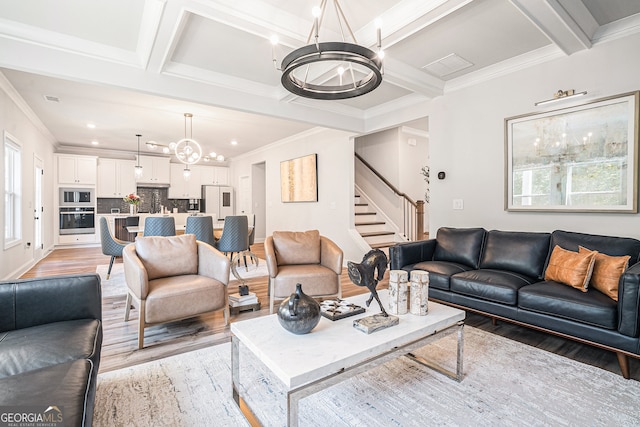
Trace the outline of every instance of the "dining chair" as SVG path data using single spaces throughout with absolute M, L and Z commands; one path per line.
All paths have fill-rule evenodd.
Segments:
M 251 251 L 251 245 L 253 245 L 255 240 L 255 214 L 244 214 L 247 218 L 249 229 L 248 231 L 249 235 L 248 250 L 244 251 L 243 256 L 245 267 L 247 267 L 247 262 L 246 258 L 248 254 L 249 255 L 251 262 L 255 264 L 257 269 L 259 260 L 257 256 Z
M 194 234 L 197 240 L 204 242 L 216 248 L 216 243 L 213 231 L 213 220 L 212 216 L 188 216 L 186 222 L 185 234 Z
M 225 216 L 224 225 L 222 235 L 217 243 L 217 249 L 226 254 L 231 253 L 232 261 L 234 253 L 241 253 L 248 250 L 249 246 L 248 223 L 247 216 L 243 215 L 237 216 Z
M 155 236 L 176 236 L 175 221 L 174 217 L 147 217 L 144 222 L 144 237 Z
M 131 243 L 120 240 L 114 237 L 110 232 L 106 218 L 103 215 L 100 219 L 100 223 L 101 243 L 102 253 L 111 257 L 106 277 L 106 280 L 109 280 L 113 264 L 116 257 L 121 257 L 124 247 Z

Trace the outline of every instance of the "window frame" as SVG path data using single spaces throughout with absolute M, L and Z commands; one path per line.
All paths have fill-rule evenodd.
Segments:
M 3 153 L 4 175 L 3 179 L 4 195 L 3 236 L 3 246 L 4 250 L 20 245 L 23 239 L 22 214 L 22 171 L 23 167 L 22 162 L 22 145 L 19 140 L 6 131 L 4 131 L 3 143 Z M 8 226 L 11 230 L 11 234 L 8 236 Z M 13 179 L 8 180 L 9 176 Z M 9 225 L 6 221 L 10 221 Z

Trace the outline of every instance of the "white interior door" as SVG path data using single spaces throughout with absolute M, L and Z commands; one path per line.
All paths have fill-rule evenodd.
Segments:
M 241 176 L 239 180 L 238 208 L 238 214 L 248 214 L 253 212 L 251 206 L 251 195 L 250 176 Z
M 34 220 L 34 231 L 33 256 L 35 260 L 40 260 L 43 256 L 43 213 L 44 209 L 43 204 L 43 186 L 44 176 L 43 161 L 34 155 L 34 202 L 33 206 Z

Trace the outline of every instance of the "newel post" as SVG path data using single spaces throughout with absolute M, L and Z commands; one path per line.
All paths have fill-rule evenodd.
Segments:
M 418 200 L 416 203 L 416 234 L 417 232 L 416 240 L 422 240 L 424 235 L 424 222 L 425 204 L 425 200 Z

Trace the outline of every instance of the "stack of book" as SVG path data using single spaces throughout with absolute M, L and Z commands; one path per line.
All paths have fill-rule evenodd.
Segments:
M 256 304 L 258 303 L 258 299 L 255 293 L 249 291 L 249 294 L 241 296 L 239 293 L 229 294 L 229 305 L 232 307 L 239 307 L 243 306 Z

